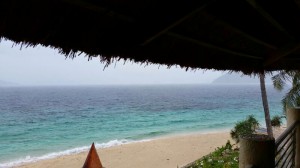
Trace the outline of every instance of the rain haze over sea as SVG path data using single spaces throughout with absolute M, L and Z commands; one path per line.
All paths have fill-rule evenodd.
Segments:
M 253 113 L 264 127 L 264 116 L 259 85 L 134 85 L 132 86 L 108 86 L 48 87 L 0 87 L 0 167 L 8 167 L 20 163 L 55 157 L 87 150 L 91 143 L 95 142 L 98 147 L 106 147 L 138 141 L 148 140 L 163 136 L 182 134 L 230 130 L 236 122 Z M 276 92 L 271 85 L 267 87 L 271 116 L 283 113 L 280 101 L 283 93 Z

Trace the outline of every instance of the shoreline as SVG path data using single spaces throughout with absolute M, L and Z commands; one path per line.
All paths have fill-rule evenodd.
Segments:
M 100 148 L 96 145 L 99 156 L 103 166 L 112 168 L 121 166 L 125 168 L 128 167 L 142 167 L 149 168 L 154 166 L 159 167 L 171 167 L 182 166 L 212 152 L 216 148 L 226 144 L 227 140 L 231 140 L 229 131 L 224 131 L 209 132 L 187 133 L 172 135 L 172 134 L 144 140 L 135 141 L 104 148 Z M 81 167 L 85 160 L 89 147 L 84 151 L 77 153 L 62 155 L 56 157 L 25 163 L 21 163 L 12 167 L 26 168 L 37 167 Z
M 117 139 L 111 140 L 107 142 L 99 143 L 95 142 L 95 145 L 97 149 L 102 149 L 109 148 L 117 146 L 130 144 L 135 143 L 145 142 L 169 138 L 173 138 L 186 136 L 203 135 L 209 134 L 222 133 L 229 132 L 230 130 L 229 128 L 226 128 L 222 129 L 209 129 L 200 131 L 182 132 L 170 133 L 165 135 L 161 135 L 150 138 L 146 138 L 137 140 Z M 71 155 L 75 155 L 83 152 L 87 152 L 89 150 L 90 146 L 86 145 L 88 146 L 81 146 L 68 149 L 60 151 L 56 151 L 48 153 L 38 156 L 30 156 L 30 155 L 13 160 L 12 160 L 5 162 L 0 163 L 0 168 L 13 167 L 22 165 L 29 164 L 45 160 L 54 159 L 59 157 Z
M 122 151 L 122 148 L 128 148 L 128 146 L 135 148 L 138 147 L 143 146 L 143 149 L 157 143 L 163 148 L 170 143 L 174 143 L 174 141 L 183 140 L 184 138 L 184 143 L 188 142 L 190 143 L 188 139 L 198 139 L 212 147 L 209 150 L 205 148 L 205 152 L 193 159 L 188 159 L 189 161 L 180 166 L 187 164 L 203 156 L 208 154 L 213 151 L 217 147 L 222 147 L 229 139 L 233 145 L 234 141 L 230 138 L 230 130 L 225 128 L 223 129 L 199 131 L 195 132 L 177 133 L 169 134 L 151 138 L 138 140 L 113 140 L 106 143 L 95 143 L 97 150 L 101 160 L 102 161 L 100 152 L 108 153 L 103 155 L 108 155 L 116 152 L 113 150 L 118 150 Z M 62 160 L 68 160 L 72 158 L 76 160 L 81 160 L 83 165 L 84 161 L 90 146 L 83 146 L 79 147 L 70 149 L 63 151 L 50 153 L 37 157 L 33 157 L 26 160 L 26 158 L 0 164 L 0 168 L 13 167 L 25 168 L 36 167 L 43 167 L 44 162 L 48 163 L 48 162 L 55 165 L 55 162 Z M 279 136 L 285 128 L 284 126 L 273 130 L 275 138 Z M 203 143 L 198 143 L 193 141 L 193 146 L 203 147 Z M 216 141 L 216 143 L 210 142 L 211 139 L 209 137 L 219 138 L 220 140 Z M 76 165 L 71 166 L 81 167 L 78 162 Z M 115 159 L 110 158 L 111 161 Z M 187 148 L 188 146 L 191 144 L 187 144 Z M 192 151 L 188 151 L 189 154 Z M 136 154 L 130 154 L 134 156 Z M 40 166 L 34 166 L 38 164 Z M 177 149 L 175 148 L 170 151 Z M 56 167 L 61 167 L 59 166 L 53 166 Z M 222 141 L 224 143 L 219 143 Z

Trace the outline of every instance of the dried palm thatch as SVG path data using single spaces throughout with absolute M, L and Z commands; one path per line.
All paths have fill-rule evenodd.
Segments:
M 79 53 L 83 53 L 90 57 L 100 57 L 100 60 L 109 64 L 115 59 L 123 59 L 137 62 L 165 64 L 169 66 L 176 65 L 185 68 L 241 71 L 247 74 L 260 72 L 264 70 L 268 71 L 284 69 L 289 70 L 300 69 L 300 3 L 296 0 L 281 0 L 277 1 L 269 0 L 191 0 L 187 1 L 171 0 L 145 0 L 141 1 L 127 0 L 28 0 L 24 1 L 16 0 L 0 0 L 0 38 L 7 39 L 30 46 L 41 45 L 59 49 L 60 52 L 70 57 L 74 57 Z

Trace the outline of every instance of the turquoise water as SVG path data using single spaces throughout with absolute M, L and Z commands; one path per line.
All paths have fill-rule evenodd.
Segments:
M 264 127 L 264 118 L 259 85 L 165 85 L 163 86 L 113 86 L 67 87 L 6 87 L 0 88 L 0 167 L 9 167 L 24 162 L 29 162 L 87 150 L 91 142 L 96 142 L 98 147 L 107 147 L 131 142 L 151 139 L 162 136 L 198 132 L 206 132 L 222 130 L 229 130 L 238 121 L 244 119 L 247 115 L 253 114 Z M 280 100 L 283 94 L 276 91 L 271 86 L 267 86 L 271 115 L 282 114 Z

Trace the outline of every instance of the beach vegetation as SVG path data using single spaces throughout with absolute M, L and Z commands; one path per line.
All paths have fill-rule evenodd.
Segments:
M 276 115 L 272 117 L 271 121 L 271 125 L 274 127 L 280 127 L 282 124 L 282 120 L 281 122 L 282 117 L 277 115 Z
M 259 126 L 259 124 L 257 120 L 253 115 L 249 115 L 245 120 L 237 122 L 232 130 L 231 130 L 230 134 L 232 138 L 232 139 L 236 141 L 236 143 L 239 143 L 239 137 L 242 136 L 247 136 L 252 134 L 256 132 L 255 131 Z
M 207 155 L 196 161 L 190 165 L 184 168 L 238 168 L 238 154 L 239 156 L 238 148 L 235 147 L 228 141 L 225 146 L 219 147 L 213 152 L 208 155 Z
M 285 87 L 287 84 L 291 84 L 291 87 L 283 97 L 281 101 L 283 107 L 283 111 L 284 115 L 286 111 L 288 108 L 296 107 L 300 106 L 300 71 L 288 71 L 282 70 L 284 71 L 280 71 L 276 76 L 275 74 L 272 78 L 274 88 L 278 90 L 279 91 L 283 91 Z

